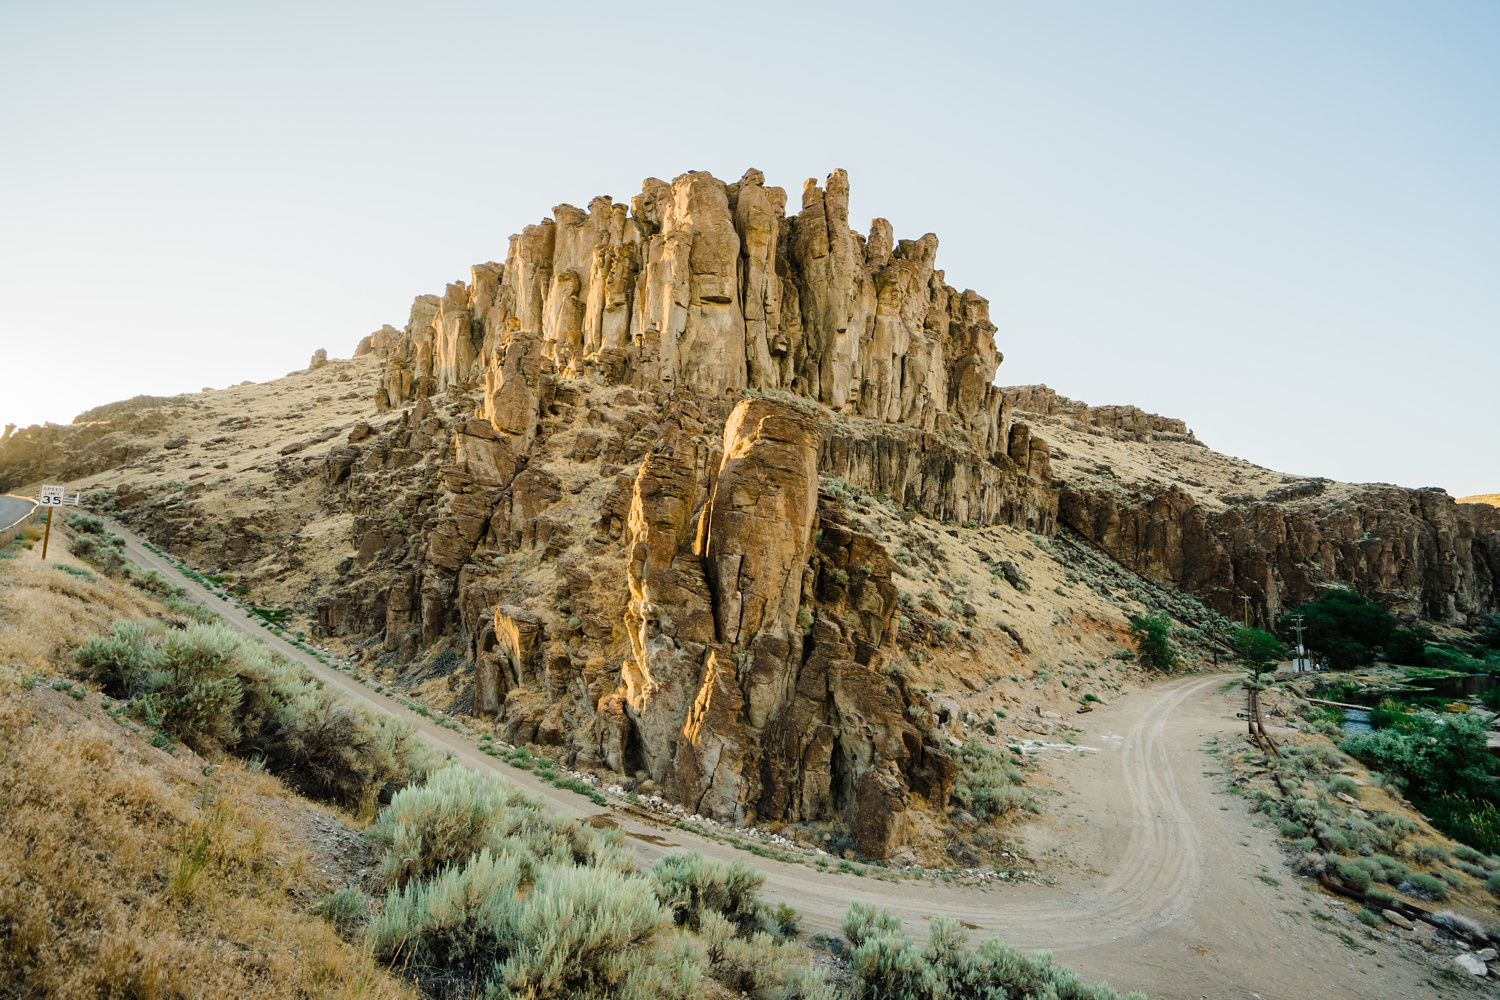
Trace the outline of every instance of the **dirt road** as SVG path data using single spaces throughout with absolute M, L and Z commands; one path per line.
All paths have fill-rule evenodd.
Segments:
M 896 884 L 752 857 L 724 844 L 609 809 L 647 864 L 674 848 L 690 849 L 714 858 L 749 860 L 766 873 L 766 896 L 796 907 L 807 930 L 835 933 L 852 900 L 872 901 L 900 915 L 910 931 L 922 932 L 929 917 L 944 915 L 963 921 L 979 936 L 996 935 L 1020 949 L 1047 949 L 1091 979 L 1107 978 L 1118 990 L 1138 989 L 1158 998 L 1418 997 L 1440 995 L 1429 968 L 1380 940 L 1344 942 L 1323 895 L 1287 870 L 1271 834 L 1226 787 L 1214 751 L 1237 740 L 1239 696 L 1222 690 L 1230 677 L 1198 675 L 1153 686 L 1077 719 L 1086 731 L 1080 742 L 1098 752 L 1057 753 L 1041 766 L 1058 788 L 1043 817 L 1022 831 L 1029 845 L 1057 877 L 1057 886 L 1007 885 L 981 889 L 911 881 Z M 137 563 L 162 572 L 231 625 L 269 644 L 336 688 L 381 711 L 412 720 L 426 740 L 472 769 L 497 772 L 565 814 L 587 818 L 606 810 L 479 752 L 473 744 L 303 653 L 264 628 L 261 622 L 214 596 L 148 550 L 125 526 L 111 522 Z

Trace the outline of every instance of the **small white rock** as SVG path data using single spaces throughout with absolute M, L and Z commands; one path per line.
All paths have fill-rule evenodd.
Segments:
M 1475 953 L 1476 957 L 1480 960 L 1487 963 L 1495 961 L 1497 957 L 1500 957 L 1500 953 L 1494 948 L 1486 948 Z
M 1488 971 L 1485 963 L 1473 954 L 1465 953 L 1457 956 L 1453 959 L 1454 964 L 1464 971 L 1478 977 L 1486 977 Z

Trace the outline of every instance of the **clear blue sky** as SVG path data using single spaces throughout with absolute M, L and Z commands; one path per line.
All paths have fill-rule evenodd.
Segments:
M 1090 2 L 845 4 L 45 3 L 0 2 L 0 345 L 37 344 L 34 372 L 0 382 L 0 422 L 66 421 L 85 407 L 138 393 L 171 393 L 285 374 L 321 346 L 340 357 L 381 323 L 403 324 L 411 297 L 466 276 L 469 263 L 504 257 L 507 236 L 561 203 L 635 194 L 642 178 L 705 168 L 728 180 L 755 165 L 796 200 L 802 179 L 848 168 L 858 226 L 885 215 L 902 238 L 936 231 L 949 281 L 990 297 L 1008 384 L 1040 382 L 1092 403 L 1128 402 L 1185 419 L 1214 447 L 1284 471 L 1473 492 L 1500 490 L 1495 411 L 1500 375 L 1500 3 L 1484 2 Z

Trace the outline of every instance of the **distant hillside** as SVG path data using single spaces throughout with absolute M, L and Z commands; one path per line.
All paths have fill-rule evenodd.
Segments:
M 1459 499 L 1457 503 L 1481 503 L 1493 506 L 1500 507 L 1500 493 L 1491 493 L 1471 496 Z

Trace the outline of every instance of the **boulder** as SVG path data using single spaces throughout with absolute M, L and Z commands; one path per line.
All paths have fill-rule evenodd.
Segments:
M 1415 930 L 1414 925 L 1409 919 L 1397 912 L 1389 909 L 1385 909 L 1381 911 L 1382 917 L 1391 924 L 1406 930 Z
M 1458 969 L 1475 977 L 1487 977 L 1488 971 L 1486 963 L 1480 960 L 1475 954 L 1463 953 L 1453 957 L 1453 963 Z

